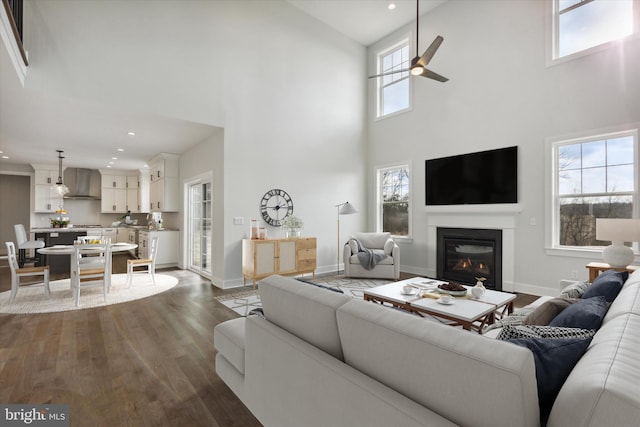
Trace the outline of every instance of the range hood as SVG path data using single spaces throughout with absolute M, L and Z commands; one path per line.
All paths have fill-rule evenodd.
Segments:
M 101 175 L 98 170 L 95 170 L 83 168 L 66 168 L 64 172 L 64 184 L 69 188 L 69 192 L 64 197 L 64 199 L 74 199 L 97 200 L 101 200 Z

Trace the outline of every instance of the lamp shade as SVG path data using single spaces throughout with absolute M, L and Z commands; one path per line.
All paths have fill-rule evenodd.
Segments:
M 339 215 L 348 215 L 358 213 L 358 210 L 351 204 L 348 201 L 344 203 L 337 206 L 339 206 Z
M 614 243 L 635 242 L 640 241 L 640 219 L 599 218 L 598 218 L 596 220 L 596 240 L 609 241 Z

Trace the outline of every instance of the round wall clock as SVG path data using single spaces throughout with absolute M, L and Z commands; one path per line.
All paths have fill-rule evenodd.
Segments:
M 260 212 L 265 222 L 272 226 L 278 227 L 281 225 L 281 221 L 288 215 L 293 214 L 293 202 L 290 196 L 285 191 L 278 189 L 271 189 L 262 198 L 260 204 Z

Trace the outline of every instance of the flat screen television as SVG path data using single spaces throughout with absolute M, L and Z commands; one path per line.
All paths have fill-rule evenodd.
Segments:
M 425 162 L 425 205 L 503 204 L 518 203 L 517 167 L 518 163 L 517 146 L 427 160 Z

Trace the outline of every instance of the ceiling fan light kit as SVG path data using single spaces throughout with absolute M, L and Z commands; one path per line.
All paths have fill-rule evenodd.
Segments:
M 371 76 L 368 78 L 375 78 L 398 73 L 410 71 L 410 75 L 426 77 L 437 81 L 444 82 L 448 81 L 449 79 L 434 72 L 426 68 L 429 63 L 444 40 L 439 34 L 421 56 L 417 56 L 412 59 L 410 68 L 406 69 L 396 70 Z M 419 52 L 419 0 L 416 0 L 416 52 Z

